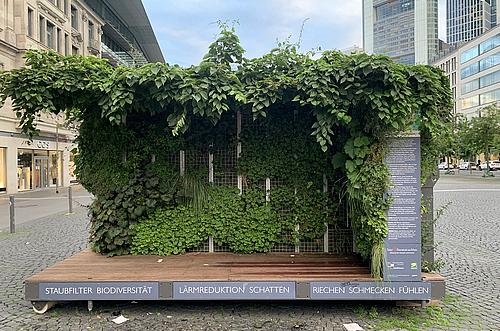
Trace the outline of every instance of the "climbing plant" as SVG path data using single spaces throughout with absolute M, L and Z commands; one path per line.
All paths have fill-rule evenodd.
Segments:
M 144 232 L 169 233 L 170 239 L 156 252 L 181 253 L 208 235 L 240 252 L 267 251 L 279 238 L 279 234 L 302 219 L 303 232 L 292 234 L 297 237 L 315 237 L 324 230 L 324 221 L 336 211 L 328 209 L 336 203 L 331 195 L 322 193 L 322 175 L 327 176 L 335 194 L 348 204 L 348 215 L 355 231 L 357 251 L 365 258 L 380 256 L 383 241 L 387 233 L 386 212 L 391 199 L 384 194 L 390 186 L 388 171 L 384 163 L 385 148 L 388 138 L 408 130 L 419 130 L 422 141 L 422 181 L 433 171 L 438 153 L 433 140 L 450 119 L 451 100 L 448 81 L 439 69 L 424 65 L 408 66 L 395 63 L 385 56 L 361 54 L 346 55 L 336 51 L 325 51 L 318 58 L 298 52 L 296 45 L 283 43 L 260 58 L 246 59 L 234 29 L 223 27 L 221 34 L 199 65 L 183 68 L 176 65 L 153 63 L 138 67 L 112 67 L 104 60 L 91 57 L 61 56 L 53 52 L 31 51 L 26 52 L 26 67 L 2 73 L 0 95 L 2 99 L 11 98 L 23 132 L 32 137 L 37 134 L 36 123 L 40 113 L 63 113 L 68 120 L 79 123 L 77 173 L 83 184 L 96 198 L 90 209 L 91 217 L 90 241 L 96 251 L 110 255 L 152 252 Z M 208 190 L 203 203 L 192 204 L 194 193 L 187 193 L 185 179 L 178 173 L 178 150 L 232 148 L 239 142 L 243 145 L 237 171 L 245 180 L 246 190 L 241 197 L 236 190 Z M 265 177 L 283 180 L 286 185 L 271 192 L 269 199 L 252 195 Z M 255 121 L 255 130 L 242 130 L 240 138 L 234 136 L 236 111 Z M 285 207 L 293 211 L 294 219 L 278 212 Z M 379 259 L 372 259 L 374 273 L 380 273 Z M 202 217 L 194 209 L 204 210 L 211 218 Z M 218 198 L 228 203 L 215 210 L 213 205 L 220 205 Z M 193 175 L 191 184 L 204 179 Z

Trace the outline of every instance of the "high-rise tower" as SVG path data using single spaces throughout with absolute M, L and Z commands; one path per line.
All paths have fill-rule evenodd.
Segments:
M 409 64 L 421 63 L 426 64 L 437 53 L 438 47 L 438 0 L 363 0 L 363 48 L 367 53 L 384 54 L 390 56 L 397 62 Z

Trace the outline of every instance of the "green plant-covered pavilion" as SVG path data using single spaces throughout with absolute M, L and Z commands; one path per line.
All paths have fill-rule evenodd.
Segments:
M 64 114 L 68 121 L 78 126 L 76 170 L 79 180 L 96 197 L 90 208 L 91 221 L 90 240 L 93 250 L 106 255 L 151 254 L 165 255 L 212 249 L 242 253 L 265 252 L 324 252 L 351 253 L 353 245 L 357 253 L 373 262 L 371 271 L 380 276 L 381 251 L 387 232 L 387 210 L 392 199 L 386 194 L 391 184 L 384 160 L 388 138 L 413 129 L 420 131 L 423 181 L 432 173 L 436 163 L 435 137 L 448 126 L 451 101 L 448 81 L 439 69 L 423 65 L 408 66 L 395 63 L 386 57 L 325 51 L 317 56 L 298 53 L 296 46 L 285 43 L 260 58 L 247 59 L 233 30 L 224 29 L 200 64 L 186 68 L 157 63 L 136 67 L 112 67 L 104 60 L 92 57 L 62 56 L 52 52 L 31 51 L 27 53 L 27 67 L 1 74 L 1 98 L 11 97 L 25 134 L 36 135 L 36 118 L 43 112 Z

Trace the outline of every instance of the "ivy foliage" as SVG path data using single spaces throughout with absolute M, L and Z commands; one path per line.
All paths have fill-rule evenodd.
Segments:
M 390 202 L 384 195 L 389 186 L 387 169 L 383 163 L 385 146 L 389 137 L 411 129 L 419 129 L 422 140 L 422 181 L 434 170 L 438 152 L 433 139 L 446 128 L 450 118 L 451 99 L 448 81 L 439 69 L 422 65 L 408 66 L 395 63 L 385 56 L 358 54 L 347 55 L 333 51 L 325 51 L 318 58 L 298 52 L 296 45 L 283 43 L 260 58 L 246 59 L 234 29 L 223 27 L 220 36 L 210 47 L 208 53 L 199 65 L 183 68 L 176 65 L 153 63 L 138 67 L 110 67 L 104 59 L 75 56 L 63 57 L 53 52 L 29 51 L 26 55 L 26 67 L 1 74 L 1 99 L 12 98 L 23 132 L 32 137 L 36 134 L 36 120 L 41 112 L 64 113 L 68 120 L 79 123 L 77 173 L 83 184 L 97 198 L 91 209 L 91 242 L 97 251 L 111 255 L 130 253 L 133 235 L 142 226 L 155 229 L 154 220 L 161 224 L 172 221 L 194 235 L 178 237 L 179 249 L 167 249 L 171 253 L 184 250 L 207 233 L 197 230 L 190 209 L 181 206 L 182 184 L 178 178 L 175 151 L 201 146 L 207 149 L 214 143 L 237 143 L 234 139 L 225 139 L 233 127 L 236 110 L 261 123 L 269 117 L 264 136 L 241 133 L 242 142 L 247 141 L 238 170 L 247 179 L 249 190 L 265 176 L 288 179 L 282 203 L 302 207 L 301 212 L 311 214 L 314 199 L 302 201 L 308 194 L 320 190 L 317 178 L 323 172 L 332 178 L 337 191 L 348 197 L 351 222 L 356 231 L 356 244 L 363 257 L 375 256 L 370 248 L 380 247 L 387 232 L 386 211 Z M 218 221 L 206 226 L 233 237 L 219 238 L 239 252 L 266 250 L 280 228 L 266 220 L 275 218 L 273 207 L 262 202 L 248 210 L 247 194 L 241 197 L 226 192 L 224 196 L 234 202 L 234 211 L 245 210 L 245 217 L 235 221 Z M 315 234 L 321 232 L 323 222 L 313 222 L 306 230 Z M 236 225 L 256 234 L 251 239 L 230 228 Z M 281 110 L 290 110 L 298 120 L 294 122 L 288 116 L 269 116 Z M 273 144 L 258 143 L 266 134 L 273 136 Z M 133 246 L 133 252 L 145 252 L 146 243 Z M 310 219 L 320 219 L 324 209 Z M 271 152 L 280 158 L 272 162 Z M 157 231 L 169 227 L 163 224 Z M 279 148 L 286 152 L 276 154 Z

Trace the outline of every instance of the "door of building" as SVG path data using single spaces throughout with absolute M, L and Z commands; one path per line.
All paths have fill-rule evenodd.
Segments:
M 48 187 L 49 183 L 48 177 L 49 173 L 48 168 L 48 157 L 46 156 L 35 156 L 34 159 L 35 168 L 34 175 L 34 183 L 35 188 L 44 188 Z

